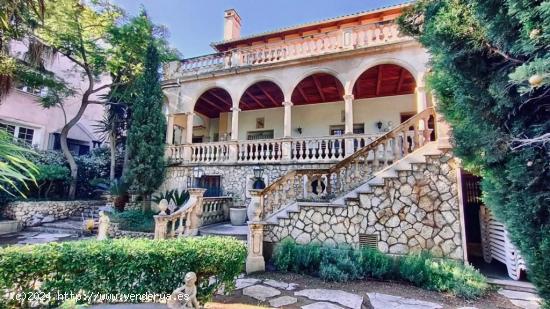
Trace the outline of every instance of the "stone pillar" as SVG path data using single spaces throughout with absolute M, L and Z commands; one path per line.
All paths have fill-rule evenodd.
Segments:
M 262 214 L 263 210 L 262 203 L 262 197 L 261 192 L 262 194 L 263 189 L 253 189 L 248 191 L 251 197 L 251 199 L 247 208 L 247 212 L 248 220 L 253 222 L 257 222 L 262 220 Z
M 446 122 L 442 114 L 437 111 L 437 105 L 438 101 L 435 95 L 432 92 L 432 101 L 434 106 L 435 112 L 435 131 L 437 143 L 437 148 L 443 150 L 452 148 L 452 145 L 450 141 L 452 132 L 450 125 Z
M 345 106 L 345 134 L 352 134 L 353 132 L 353 104 L 354 96 L 352 95 L 344 95 L 343 98 L 344 98 Z
M 418 114 L 427 108 L 427 95 L 424 86 L 417 86 L 415 91 L 416 97 L 416 108 Z
M 248 274 L 256 272 L 261 272 L 265 271 L 265 261 L 263 255 L 263 229 L 264 225 L 260 222 L 248 222 L 249 231 L 247 240 L 248 252 L 246 263 L 246 273 Z
M 166 144 L 171 145 L 173 144 L 174 134 L 174 115 L 168 115 L 167 118 Z
M 287 102 L 283 102 L 284 110 L 284 126 L 283 137 L 288 138 L 290 138 L 292 134 L 291 118 L 291 114 L 293 103 L 288 101 Z
M 197 236 L 199 229 L 201 225 L 201 220 L 203 212 L 203 196 L 206 190 L 202 188 L 189 188 L 188 191 L 190 196 L 189 200 L 196 199 L 195 204 L 190 211 L 187 217 L 186 224 L 186 236 Z
M 240 108 L 236 107 L 232 107 L 231 109 L 232 113 L 231 134 L 231 140 L 234 141 L 238 141 L 239 123 L 239 113 L 241 110 Z
M 354 95 L 344 95 L 345 109 L 345 135 L 349 135 L 353 134 L 353 105 Z M 346 138 L 344 148 L 346 157 L 351 155 L 354 151 L 354 142 L 353 138 Z
M 263 255 L 263 234 L 264 222 L 262 221 L 263 205 L 263 199 L 261 195 L 262 190 L 250 190 L 251 200 L 247 210 L 247 214 L 249 219 L 248 224 L 249 229 L 247 239 L 248 253 L 246 261 L 246 272 L 249 273 L 265 271 L 265 261 Z
M 161 240 L 166 239 L 167 234 L 167 230 L 168 216 L 159 215 L 155 215 L 154 218 L 155 222 L 155 226 L 154 239 L 157 240 Z
M 186 113 L 186 132 L 184 144 L 192 144 L 193 130 L 194 123 L 193 125 L 194 118 L 194 114 L 193 112 L 190 112 Z

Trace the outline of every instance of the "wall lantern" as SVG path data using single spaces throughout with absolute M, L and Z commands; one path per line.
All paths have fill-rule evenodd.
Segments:
M 303 128 L 299 127 L 297 129 L 296 127 L 296 131 L 299 132 L 297 133 L 301 135 L 302 133 L 302 129 Z
M 375 123 L 376 127 L 380 130 L 382 129 L 382 125 L 383 125 L 382 121 L 379 121 Z
M 198 179 L 200 179 L 204 174 L 204 170 L 200 168 L 196 167 L 194 167 L 191 172 L 193 174 L 187 178 L 187 188 L 191 188 L 196 186 Z
M 266 186 L 264 182 L 262 177 L 263 171 L 263 169 L 259 167 L 257 167 L 253 169 L 254 174 L 254 178 L 255 180 L 253 184 L 253 189 L 264 189 Z

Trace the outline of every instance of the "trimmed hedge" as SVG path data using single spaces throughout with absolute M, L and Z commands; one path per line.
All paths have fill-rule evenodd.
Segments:
M 286 239 L 276 246 L 273 261 L 278 270 L 307 274 L 317 276 L 326 281 L 335 281 L 342 282 L 359 279 L 368 278 L 405 281 L 426 289 L 451 293 L 464 298 L 471 299 L 481 296 L 487 291 L 488 287 L 485 277 L 472 267 L 453 260 L 435 259 L 429 253 L 425 252 L 394 258 L 375 249 L 366 247 L 358 250 L 347 247 L 333 247 L 316 244 L 301 245 L 297 244 L 291 239 Z
M 247 250 L 241 241 L 228 238 L 214 237 L 201 237 L 159 241 L 143 239 L 120 239 L 101 241 L 94 240 L 33 245 L 18 247 L 14 246 L 0 249 L 0 291 L 9 291 L 13 293 L 45 293 L 45 295 L 57 295 L 67 293 L 85 293 L 89 295 L 95 293 L 118 294 L 169 294 L 183 283 L 185 274 L 190 271 L 196 272 L 198 277 L 198 296 L 203 301 L 209 299 L 217 288 L 223 284 L 226 289 L 233 286 L 235 277 L 242 273 Z M 8 295 L 3 295 L 3 305 L 29 307 L 24 301 L 18 301 Z M 51 299 L 49 305 L 59 305 L 63 300 Z M 214 275 L 216 280 L 209 280 Z M 141 301 L 135 298 L 134 302 Z

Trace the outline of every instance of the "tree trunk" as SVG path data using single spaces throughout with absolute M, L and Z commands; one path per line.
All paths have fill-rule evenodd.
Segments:
M 151 202 L 150 195 L 145 194 L 143 195 L 142 196 L 142 212 L 146 212 L 151 211 Z
M 111 132 L 110 139 L 110 161 L 111 159 L 110 166 L 110 181 L 113 182 L 115 178 L 115 174 L 116 156 L 116 134 L 115 132 Z
M 128 140 L 126 137 L 124 149 L 124 154 L 122 172 L 122 176 L 125 177 L 128 169 L 130 153 L 129 155 L 128 143 Z
M 60 140 L 61 147 L 63 154 L 67 160 L 69 164 L 71 173 L 71 177 L 68 195 L 69 199 L 74 199 L 76 194 L 76 190 L 78 173 L 78 167 L 74 158 L 68 147 L 67 141 L 67 137 L 70 130 L 75 124 L 79 121 L 88 105 L 88 98 L 89 94 L 85 93 L 82 98 L 81 105 L 76 115 L 68 122 L 64 126 L 61 131 Z

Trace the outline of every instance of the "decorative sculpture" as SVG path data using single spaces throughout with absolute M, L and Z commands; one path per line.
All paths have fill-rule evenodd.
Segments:
M 107 239 L 108 229 L 110 224 L 110 220 L 108 216 L 106 215 L 104 211 L 99 211 L 99 220 L 98 231 L 97 240 L 103 240 Z
M 188 272 L 185 276 L 184 281 L 185 281 L 184 285 L 180 287 L 173 291 L 167 303 L 168 308 L 173 309 L 183 309 L 190 308 L 199 309 L 199 303 L 196 297 L 197 293 L 196 283 L 197 277 L 194 272 Z

